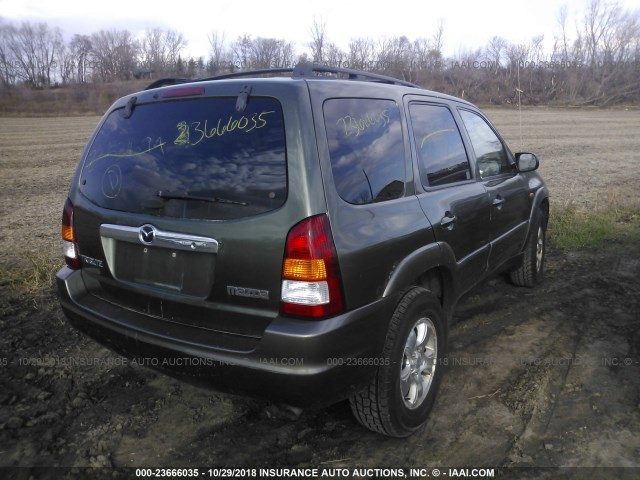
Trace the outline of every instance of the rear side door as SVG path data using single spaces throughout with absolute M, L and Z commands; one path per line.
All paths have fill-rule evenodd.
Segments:
M 476 161 L 479 179 L 486 189 L 491 203 L 490 213 L 491 223 L 490 233 L 491 241 L 491 249 L 489 259 L 489 269 L 494 270 L 521 250 L 524 240 L 529 212 L 528 190 L 522 178 L 517 171 L 506 146 L 487 120 L 477 112 L 465 109 L 459 109 L 460 115 L 470 140 Z
M 418 197 L 421 206 L 431 223 L 437 241 L 444 243 L 453 251 L 458 267 L 461 290 L 466 290 L 475 283 L 485 272 L 488 258 L 489 228 L 491 204 L 486 190 L 483 185 L 475 180 L 466 149 L 452 111 L 447 104 L 432 103 L 416 99 L 408 101 L 412 143 L 417 161 Z
M 431 227 L 413 191 L 414 181 L 408 142 L 403 125 L 403 113 L 400 102 L 389 92 L 388 98 L 381 97 L 379 86 L 368 86 L 356 81 L 344 86 L 340 94 L 354 93 L 352 97 L 330 97 L 335 91 L 328 82 L 312 84 L 316 97 L 317 125 L 325 125 L 318 132 L 320 150 L 325 158 L 323 171 L 331 226 L 339 258 L 347 306 L 351 309 L 369 303 L 382 296 L 390 275 L 400 262 L 412 253 L 433 242 Z

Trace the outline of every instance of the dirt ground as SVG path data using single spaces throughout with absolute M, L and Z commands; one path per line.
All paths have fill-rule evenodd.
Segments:
M 15 272 L 33 265 L 35 283 L 47 284 L 47 274 L 36 267 L 60 256 L 59 223 L 69 181 L 83 147 L 98 117 L 70 118 L 0 118 L 0 357 L 0 467 L 242 467 L 393 468 L 474 467 L 517 468 L 496 471 L 496 478 L 559 478 L 556 471 L 532 470 L 521 467 L 583 467 L 559 472 L 601 478 L 637 478 L 640 470 L 593 467 L 640 467 L 640 242 L 622 249 L 614 243 L 601 251 L 563 252 L 550 246 L 545 283 L 534 289 L 515 288 L 502 276 L 493 277 L 466 295 L 458 306 L 451 334 L 447 370 L 433 411 L 425 428 L 404 440 L 383 438 L 358 426 L 345 402 L 323 410 L 304 411 L 297 420 L 282 406 L 194 387 L 122 359 L 71 328 L 60 313 L 53 288 L 33 288 L 31 293 L 15 292 Z M 487 110 L 513 150 L 536 151 L 542 158 L 541 172 L 551 188 L 553 206 L 573 202 L 585 208 L 638 201 L 640 146 L 640 111 L 556 110 L 524 110 L 521 143 L 520 117 L 515 110 Z M 28 478 L 33 472 L 8 469 L 11 474 Z M 52 475 L 48 469 L 34 477 Z

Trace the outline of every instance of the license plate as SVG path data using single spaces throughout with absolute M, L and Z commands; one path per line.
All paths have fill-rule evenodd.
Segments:
M 200 297 L 204 297 L 208 295 L 213 284 L 214 266 L 214 258 L 212 254 L 139 245 L 128 242 L 119 241 L 116 248 L 115 263 L 115 276 L 120 280 Z

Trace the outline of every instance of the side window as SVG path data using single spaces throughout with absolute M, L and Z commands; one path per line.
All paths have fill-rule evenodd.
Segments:
M 405 164 L 403 140 L 398 106 L 394 101 L 374 99 L 329 99 L 324 104 L 324 115 L 332 170 L 337 190 L 342 199 L 353 204 L 366 204 L 394 199 L 402 196 L 404 192 L 405 176 Z
M 500 140 L 484 119 L 475 113 L 465 110 L 459 110 L 466 129 L 468 133 L 476 155 L 481 178 L 484 178 L 502 174 L 511 173 L 511 169 L 505 148 Z
M 418 156 L 421 181 L 424 186 L 438 186 L 471 179 L 471 174 L 468 159 L 460 133 L 451 113 L 447 107 L 424 104 L 410 104 L 410 113 L 413 132 Z

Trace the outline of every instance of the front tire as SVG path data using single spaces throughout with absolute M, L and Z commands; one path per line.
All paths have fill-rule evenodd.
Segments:
M 366 388 L 351 397 L 350 402 L 353 413 L 359 422 L 365 427 L 382 434 L 395 437 L 405 437 L 413 433 L 424 424 L 433 405 L 442 374 L 442 359 L 446 354 L 445 318 L 439 301 L 431 292 L 416 286 L 406 293 L 398 305 L 391 320 L 383 352 L 384 364 L 380 366 L 374 378 Z

